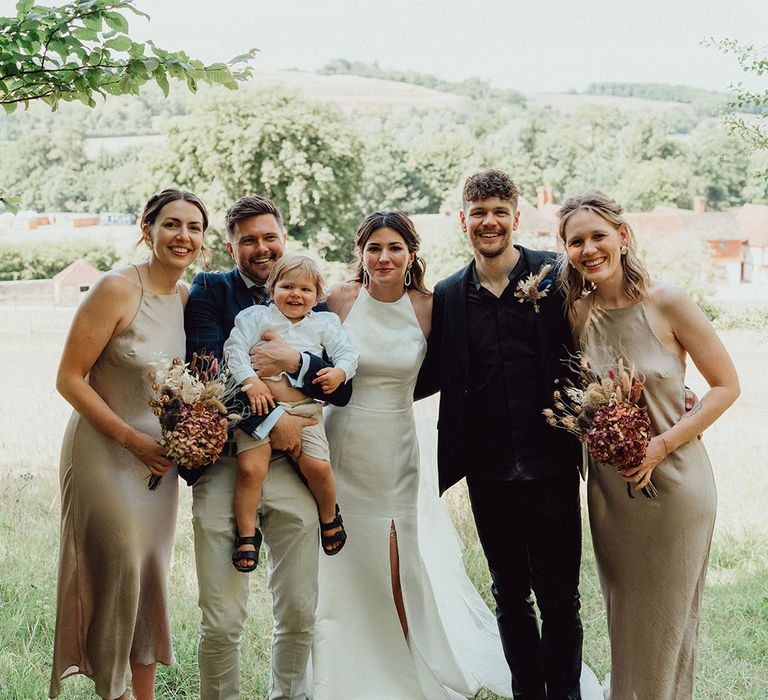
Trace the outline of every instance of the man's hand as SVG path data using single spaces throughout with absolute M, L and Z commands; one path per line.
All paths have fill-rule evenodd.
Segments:
M 341 368 L 329 367 L 318 370 L 315 380 L 311 383 L 316 384 L 320 384 L 323 393 L 329 394 L 336 390 L 346 379 L 346 373 Z
M 686 413 L 679 417 L 677 421 L 689 414 L 700 411 L 700 404 L 697 395 L 689 387 L 685 386 L 684 391 L 684 405 Z M 700 433 L 697 437 L 698 441 L 702 439 L 702 434 Z
M 270 377 L 285 372 L 292 373 L 297 371 L 301 365 L 301 354 L 289 346 L 279 335 L 272 331 L 266 331 L 262 337 L 262 342 L 251 348 L 250 353 L 251 367 L 262 377 Z
M 270 443 L 273 449 L 288 452 L 297 460 L 302 452 L 301 441 L 301 429 L 306 426 L 315 425 L 318 421 L 313 419 L 284 413 L 277 421 L 270 432 Z
M 269 388 L 262 380 L 257 377 L 250 377 L 243 382 L 243 390 L 248 397 L 251 410 L 255 411 L 260 416 L 269 412 L 270 408 L 275 408 L 275 402 L 272 394 Z

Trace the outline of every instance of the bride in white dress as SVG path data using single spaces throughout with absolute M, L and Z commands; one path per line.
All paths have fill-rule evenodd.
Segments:
M 339 500 L 349 537 L 344 550 L 334 557 L 321 557 L 318 608 L 313 650 L 314 700 L 431 700 L 472 697 L 483 687 L 503 697 L 512 697 L 510 673 L 503 654 L 495 619 L 464 572 L 460 540 L 438 495 L 436 468 L 430 459 L 421 469 L 412 402 L 413 392 L 430 327 L 431 296 L 423 286 L 423 262 L 416 257 L 419 239 L 411 221 L 400 213 L 374 213 L 362 223 L 357 233 L 358 281 L 337 286 L 327 299 L 330 309 L 339 314 L 360 355 L 352 399 L 346 408 L 328 407 L 325 417 Z M 595 678 L 593 694 L 586 694 L 582 679 L 583 698 L 603 698 Z

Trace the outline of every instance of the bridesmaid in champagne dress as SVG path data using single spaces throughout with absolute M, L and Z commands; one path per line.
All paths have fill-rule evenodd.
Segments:
M 202 202 L 193 194 L 167 189 L 148 200 L 141 222 L 143 238 L 152 252 L 148 262 L 104 274 L 76 312 L 64 349 L 56 386 L 74 409 L 62 443 L 60 471 L 62 510 L 56 625 L 50 697 L 59 695 L 61 679 L 80 673 L 93 679 L 96 693 L 104 699 L 128 698 L 128 683 L 136 700 L 153 699 L 156 664 L 174 662 L 167 605 L 167 583 L 175 528 L 178 490 L 176 474 L 160 446 L 160 424 L 149 405 L 149 366 L 162 352 L 168 359 L 185 356 L 183 310 L 188 290 L 178 279 L 201 252 L 208 215 Z M 155 491 L 146 488 L 149 474 L 164 475 Z
M 645 381 L 643 399 L 651 419 L 653 436 L 641 466 L 619 473 L 610 465 L 592 464 L 588 480 L 589 515 L 597 565 L 607 612 L 611 652 L 610 700 L 691 700 L 693 694 L 698 623 L 716 508 L 716 493 L 712 469 L 703 443 L 696 438 L 738 398 L 739 382 L 731 359 L 704 315 L 683 291 L 669 285 L 652 283 L 637 256 L 634 236 L 619 205 L 604 193 L 594 190 L 566 201 L 560 211 L 560 233 L 567 257 L 560 269 L 570 315 L 585 358 L 596 368 L 614 366 L 618 356 L 638 370 Z M 689 355 L 711 388 L 687 414 L 684 408 L 685 356 Z M 651 501 L 639 493 L 651 479 L 659 495 Z M 635 491 L 635 498 L 628 498 L 627 483 Z

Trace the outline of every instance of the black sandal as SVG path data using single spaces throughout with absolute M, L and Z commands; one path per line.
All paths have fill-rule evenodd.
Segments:
M 247 536 L 243 537 L 238 534 L 235 539 L 235 550 L 232 556 L 232 564 L 239 572 L 248 573 L 256 569 L 258 561 L 260 547 L 262 540 L 262 536 L 258 528 L 253 536 Z M 243 545 L 253 545 L 256 549 L 250 550 L 238 551 L 238 547 Z M 251 563 L 246 564 L 238 564 L 242 559 Z
M 338 553 L 343 547 L 346 541 L 347 536 L 340 513 L 338 504 L 336 504 L 336 514 L 333 520 L 327 523 L 320 522 L 321 545 L 324 552 L 327 556 L 332 556 Z M 342 528 L 337 532 L 330 535 L 323 534 L 325 531 L 337 528 L 338 527 Z M 333 545 L 339 542 L 339 545 L 328 550 L 325 545 Z

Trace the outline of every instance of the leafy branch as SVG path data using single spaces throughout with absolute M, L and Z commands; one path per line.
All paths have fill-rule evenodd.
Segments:
M 136 42 L 128 35 L 129 25 L 126 15 L 130 13 L 147 18 L 146 14 L 135 7 L 134 0 L 78 0 L 56 7 L 35 4 L 35 0 L 18 0 L 15 17 L 0 17 L 0 104 L 8 115 L 22 105 L 28 109 L 30 102 L 41 101 L 55 111 L 61 101 L 69 102 L 78 100 L 89 107 L 96 107 L 95 96 L 138 94 L 142 85 L 155 81 L 167 98 L 171 79 L 185 83 L 189 91 L 196 92 L 200 82 L 210 85 L 220 85 L 233 90 L 238 88 L 238 82 L 250 79 L 252 75 L 250 64 L 257 50 L 253 49 L 225 63 L 205 64 L 182 51 L 174 52 L 161 49 L 152 42 Z M 0 207 L 13 208 L 13 200 L 0 188 Z
M 724 124 L 731 133 L 738 136 L 749 146 L 755 149 L 768 149 L 768 89 L 754 91 L 746 89 L 741 81 L 730 85 L 732 97 L 721 117 Z M 765 47 L 759 49 L 750 44 L 746 44 L 734 39 L 717 39 L 711 37 L 702 43 L 706 46 L 718 49 L 722 53 L 735 55 L 742 71 L 760 77 L 768 74 L 768 55 Z M 753 116 L 745 117 L 742 112 L 752 112 Z

